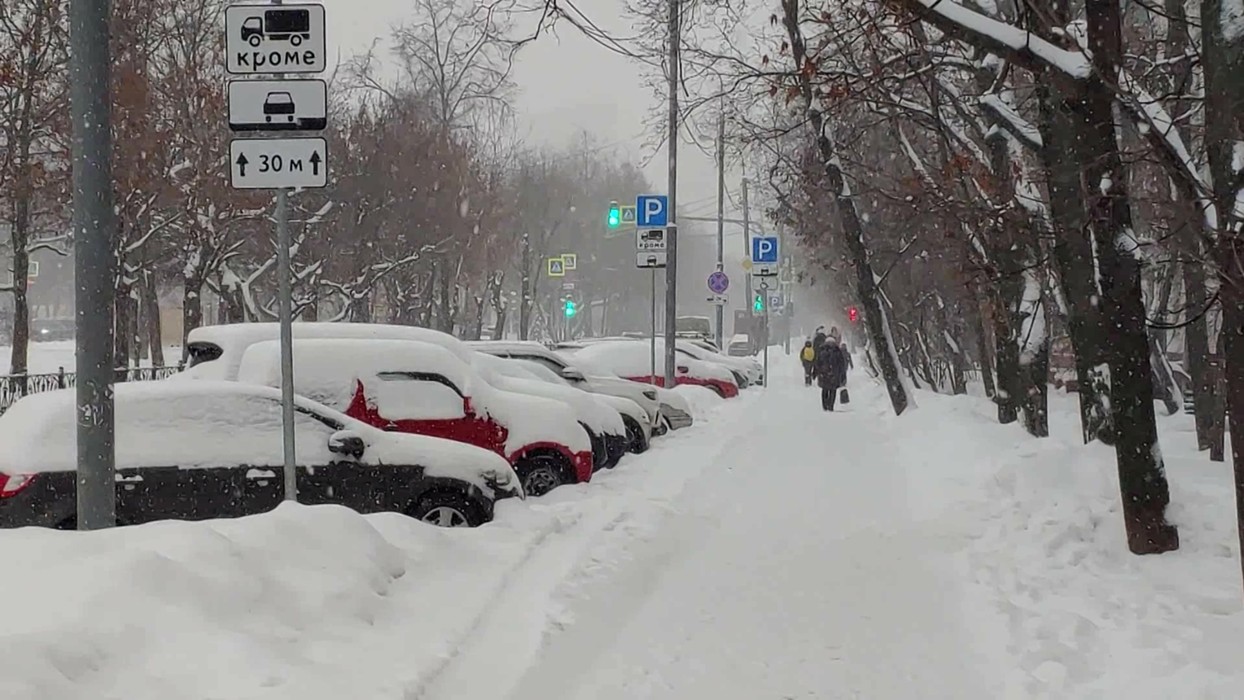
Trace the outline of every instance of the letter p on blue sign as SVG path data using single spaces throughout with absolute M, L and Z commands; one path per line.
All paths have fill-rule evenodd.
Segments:
M 752 239 L 752 262 L 755 264 L 776 264 L 779 259 L 779 246 L 777 237 L 756 237 Z
M 668 197 L 664 195 L 639 195 L 636 200 L 636 210 L 637 228 L 659 228 L 667 226 L 669 218 Z

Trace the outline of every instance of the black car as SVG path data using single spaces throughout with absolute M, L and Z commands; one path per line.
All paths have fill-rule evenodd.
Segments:
M 248 515 L 271 510 L 284 499 L 282 422 L 279 390 L 231 382 L 183 381 L 173 380 L 117 385 L 116 390 L 116 491 L 118 524 L 133 524 L 164 519 L 195 520 Z M 440 526 L 475 526 L 491 520 L 495 500 L 522 493 L 517 478 L 506 461 L 486 450 L 437 438 L 384 432 L 301 397 L 296 400 L 297 498 L 303 504 L 341 504 L 363 513 L 394 510 Z M 0 417 L 0 527 L 40 526 L 67 529 L 76 527 L 76 452 L 73 389 L 25 396 Z

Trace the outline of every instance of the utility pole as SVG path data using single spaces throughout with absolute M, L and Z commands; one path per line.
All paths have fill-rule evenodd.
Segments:
M 112 194 L 109 0 L 71 0 L 69 9 L 72 142 L 73 228 L 75 240 L 75 306 L 77 486 L 77 527 L 83 531 L 115 527 L 115 429 L 112 387 L 114 380 L 114 259 L 111 248 L 116 229 Z
M 719 120 L 717 151 L 718 169 L 717 218 L 717 271 L 724 270 L 724 209 L 725 187 L 725 126 L 724 103 L 723 98 L 722 111 Z M 716 344 L 718 348 L 724 350 L 724 304 L 716 304 Z
M 750 215 L 748 193 L 748 181 L 745 176 L 742 181 L 741 192 L 743 215 L 743 224 L 744 260 L 750 260 L 751 256 L 750 243 Z M 745 276 L 745 307 L 748 311 L 748 338 L 754 338 L 756 334 L 754 325 L 752 277 L 749 271 Z
M 677 312 L 676 303 L 678 265 L 677 260 L 678 249 L 677 220 L 677 160 L 679 108 L 678 97 L 680 41 L 680 0 L 669 0 L 669 102 L 668 147 L 669 151 L 668 196 L 669 215 L 667 232 L 666 305 L 665 332 L 665 386 L 672 389 L 675 385 L 676 375 L 675 341 Z

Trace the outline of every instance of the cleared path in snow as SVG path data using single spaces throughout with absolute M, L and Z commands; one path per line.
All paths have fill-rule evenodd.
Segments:
M 877 416 L 885 410 L 883 393 L 858 374 L 851 383 L 855 401 L 841 412 L 826 414 L 819 410 L 819 397 L 789 371 L 775 371 L 775 384 L 727 425 L 715 426 L 714 460 L 667 508 L 656 525 L 639 534 L 607 530 L 587 549 L 582 576 L 565 578 L 550 605 L 549 620 L 536 647 L 509 651 L 533 662 L 518 673 L 501 673 L 490 687 L 488 667 L 473 662 L 444 678 L 431 697 L 439 699 L 594 700 L 749 698 L 985 699 L 998 697 L 996 676 L 961 623 L 959 592 L 937 533 L 924 533 L 911 514 L 908 476 L 892 450 L 894 424 Z M 492 629 L 491 639 L 476 642 L 499 653 L 514 630 Z

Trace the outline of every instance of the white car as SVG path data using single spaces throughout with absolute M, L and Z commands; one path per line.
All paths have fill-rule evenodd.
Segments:
M 762 385 L 764 380 L 763 366 L 753 358 L 740 358 L 723 355 L 696 341 L 679 339 L 675 343 L 678 352 L 702 361 L 724 366 L 735 374 L 737 383 L 744 388 L 749 384 Z
M 574 352 L 573 357 L 578 361 L 606 369 L 626 379 L 665 387 L 665 378 L 663 370 L 664 340 L 659 338 L 656 342 L 657 363 L 656 374 L 652 374 L 650 346 L 648 342 L 616 341 L 594 344 Z M 678 357 L 675 365 L 674 384 L 679 385 L 696 385 L 708 387 L 724 399 L 735 398 L 739 392 L 739 387 L 732 372 L 721 365 L 698 360 L 693 357 L 683 355 Z
M 591 396 L 610 407 L 620 415 L 624 423 L 629 441 L 628 450 L 635 453 L 642 453 L 648 449 L 652 434 L 647 415 L 643 408 L 631 399 L 604 394 L 594 394 L 571 388 L 570 382 L 551 370 L 546 366 L 532 360 L 501 358 L 495 358 L 513 369 L 507 370 L 521 372 L 530 377 L 558 387 L 563 387 Z
M 593 440 L 594 464 L 596 469 L 613 468 L 626 453 L 629 441 L 627 428 L 621 414 L 592 394 L 574 389 L 568 386 L 548 384 L 514 361 L 476 352 L 473 364 L 490 383 L 504 390 L 561 401 L 573 409 Z
M 665 402 L 659 399 L 659 391 L 654 387 L 644 387 L 628 381 L 606 370 L 600 371 L 579 366 L 570 356 L 550 350 L 539 343 L 528 341 L 477 341 L 465 343 L 469 347 L 480 352 L 496 356 L 529 361 L 539 363 L 569 382 L 572 386 L 592 393 L 616 396 L 632 400 L 644 409 L 649 427 L 653 434 L 659 434 L 665 430 L 668 420 L 663 419 Z
M 128 382 L 115 386 L 115 447 L 117 520 L 124 525 L 167 519 L 195 520 L 250 515 L 275 508 L 285 498 L 281 395 L 276 389 L 233 382 Z M 494 501 L 523 493 L 508 462 L 485 450 L 437 438 L 384 432 L 306 398 L 295 398 L 296 486 L 301 504 L 340 504 L 364 513 L 394 510 L 439 526 L 476 526 L 492 519 Z M 0 420 L 0 527 L 38 526 L 76 529 L 76 413 L 73 389 L 34 394 L 17 401 Z
M 692 425 L 694 421 L 690 405 L 686 398 L 679 393 L 670 389 L 634 381 L 620 377 L 605 363 L 597 362 L 588 357 L 579 357 L 576 350 L 567 348 L 556 352 L 566 361 L 573 362 L 575 366 L 594 377 L 607 376 L 618 382 L 643 387 L 645 392 L 654 392 L 660 412 L 659 425 L 654 434 L 660 435 L 672 430 L 678 430 Z

